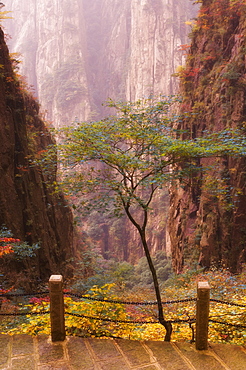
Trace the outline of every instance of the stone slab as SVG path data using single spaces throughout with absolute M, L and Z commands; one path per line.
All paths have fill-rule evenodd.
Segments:
M 151 341 L 147 342 L 145 342 L 146 346 L 151 350 L 158 363 L 163 369 L 168 370 L 189 370 L 191 369 L 185 360 L 182 358 L 180 356 L 171 343 L 165 342 L 155 341 L 157 342 Z
M 69 370 L 72 368 L 68 365 L 61 364 L 53 363 L 55 364 L 43 365 L 39 366 L 38 369 L 39 370 Z M 83 369 L 82 367 L 81 369 Z
M 177 343 L 176 345 L 184 356 L 189 360 L 196 370 L 202 370 L 206 369 L 213 370 L 223 369 L 221 362 L 220 362 L 214 357 L 212 352 L 207 350 L 197 351 L 195 348 L 195 346 L 188 343 Z
M 10 341 L 11 337 L 7 335 L 0 335 L 0 369 L 5 369 L 8 363 L 9 358 L 10 346 Z
M 210 347 L 223 361 L 230 369 L 235 370 L 246 370 L 246 351 L 241 346 L 226 344 L 221 345 L 219 344 L 211 344 L 210 342 Z
M 38 348 L 39 360 L 42 364 L 43 363 L 62 360 L 64 357 L 63 346 L 62 344 L 58 342 L 52 343 L 49 337 L 45 336 L 39 336 L 38 339 Z
M 101 370 L 127 370 L 131 369 L 129 367 L 124 360 L 120 358 L 116 360 L 114 359 L 108 359 L 106 362 L 102 363 L 99 364 Z
M 67 339 L 67 346 L 68 354 L 70 361 L 70 363 L 74 370 L 78 370 L 82 369 L 87 370 L 92 370 L 96 369 L 95 361 L 93 359 L 90 355 L 87 348 L 85 343 L 85 339 L 76 337 L 71 337 Z
M 109 357 L 112 358 L 119 358 L 121 355 L 116 346 L 113 340 L 107 339 L 100 339 L 88 338 L 87 340 L 89 344 L 92 349 L 97 360 L 103 361 L 108 359 Z
M 140 341 L 122 340 L 117 340 L 116 342 L 126 357 L 131 366 L 137 366 L 149 364 L 151 361 L 150 356 L 147 352 L 143 346 Z
M 33 338 L 32 336 L 23 334 L 24 335 L 15 335 L 13 336 L 12 355 L 14 356 L 25 355 L 29 354 L 29 355 L 34 353 L 34 345 Z
M 11 370 L 36 370 L 36 363 L 35 359 L 33 355 L 29 355 L 31 356 L 27 356 L 20 358 L 16 358 L 12 359 L 11 366 Z
M 208 350 L 204 351 L 197 351 L 194 344 L 186 342 L 175 343 L 147 341 L 144 342 L 119 339 L 103 339 L 72 337 L 68 337 L 65 341 L 61 342 L 52 343 L 50 338 L 47 336 L 32 337 L 27 335 L 18 335 L 12 336 L 4 335 L 0 335 L 0 370 L 205 370 L 246 370 L 246 348 L 242 346 L 217 344 L 210 344 Z
M 160 368 L 157 364 L 158 367 L 157 367 L 154 365 L 147 365 L 149 366 L 139 367 L 138 366 L 137 370 L 160 370 Z

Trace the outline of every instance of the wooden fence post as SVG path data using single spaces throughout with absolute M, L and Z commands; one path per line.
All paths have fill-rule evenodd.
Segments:
M 60 275 L 51 275 L 49 281 L 50 303 L 50 309 L 51 331 L 51 338 L 53 342 L 58 341 L 64 341 L 66 336 L 65 331 L 64 305 L 63 288 L 63 277 Z
M 207 281 L 203 282 L 198 282 L 197 287 L 197 300 L 196 323 L 196 349 L 199 350 L 207 350 L 208 348 L 208 327 L 209 313 L 210 291 L 210 287 Z

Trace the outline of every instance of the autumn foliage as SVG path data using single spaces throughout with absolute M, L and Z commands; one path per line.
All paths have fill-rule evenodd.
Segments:
M 80 299 L 69 296 L 69 291 L 65 291 L 65 322 L 67 335 L 104 338 L 111 337 L 118 337 L 135 340 L 156 340 L 163 341 L 164 329 L 157 321 L 156 305 L 125 305 L 120 301 L 137 302 L 154 301 L 153 292 L 145 287 L 132 291 L 125 289 L 123 293 L 117 284 L 110 283 L 100 287 L 94 286 Z M 210 318 L 226 324 L 209 323 L 209 342 L 244 344 L 246 337 L 245 329 L 246 321 L 245 310 L 246 300 L 244 295 L 245 285 L 245 272 L 237 276 L 233 276 L 226 270 L 217 270 L 205 272 L 188 270 L 184 274 L 174 277 L 170 283 L 162 286 L 162 294 L 168 296 L 170 300 L 183 300 L 196 297 L 196 287 L 197 281 L 205 280 L 209 281 L 211 288 L 211 298 L 219 300 L 238 304 L 239 306 L 224 304 L 211 301 L 210 306 Z M 33 297 L 25 304 L 16 306 L 15 310 L 23 311 L 30 310 L 25 319 L 16 317 L 15 323 L 11 317 L 0 330 L 3 334 L 6 330 L 12 334 L 26 333 L 31 335 L 50 334 L 50 321 L 49 314 L 38 314 L 49 310 L 49 297 Z M 177 341 L 183 340 L 192 341 L 192 326 L 194 329 L 195 315 L 195 301 L 166 304 L 167 320 L 191 320 L 192 324 L 179 322 L 174 324 L 172 340 Z M 136 321 L 136 323 L 128 323 L 124 321 Z M 114 303 L 106 302 L 113 299 Z
M 4 238 L 0 238 L 0 259 L 3 255 L 7 254 L 14 253 L 13 248 L 12 250 L 13 244 L 20 242 L 20 240 L 19 239 L 15 239 L 11 237 L 2 237 Z
M 236 0 L 232 1 L 228 0 L 217 0 L 211 2 L 208 6 L 206 5 L 202 6 L 197 18 L 197 26 L 203 28 L 201 29 L 207 30 L 214 26 L 214 21 L 216 18 L 218 23 L 222 22 L 228 25 L 232 21 L 236 21 L 238 17 L 240 17 L 245 9 L 245 1 L 241 0 Z

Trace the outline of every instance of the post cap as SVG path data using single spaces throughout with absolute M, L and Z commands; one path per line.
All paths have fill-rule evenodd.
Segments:
M 210 286 L 208 282 L 206 281 L 201 282 L 203 281 L 199 281 L 197 285 L 198 289 L 210 289 Z
M 61 275 L 51 275 L 49 281 L 52 282 L 62 282 L 63 280 L 63 276 Z

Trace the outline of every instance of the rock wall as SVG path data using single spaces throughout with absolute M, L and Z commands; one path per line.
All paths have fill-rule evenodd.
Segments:
M 187 43 L 187 35 L 191 27 L 184 23 L 194 16 L 197 10 L 189 0 L 95 0 L 91 1 L 85 0 L 21 0 L 9 0 L 5 10 L 12 10 L 14 19 L 6 23 L 7 29 L 12 38 L 9 42 L 11 50 L 22 54 L 23 60 L 21 71 L 36 90 L 43 109 L 47 111 L 47 119 L 51 120 L 55 126 L 67 124 L 76 119 L 83 120 L 98 118 L 108 113 L 102 105 L 108 98 L 128 100 L 134 100 L 150 94 L 173 94 L 177 87 L 177 80 L 171 76 L 175 71 L 177 66 L 183 63 L 184 59 L 183 53 L 179 49 L 179 45 Z
M 71 258 L 73 250 L 73 222 L 71 214 L 62 195 L 52 195 L 52 190 L 49 186 L 55 179 L 55 157 L 52 170 L 47 173 L 43 172 L 39 166 L 30 164 L 35 158 L 51 144 L 53 140 L 39 115 L 39 106 L 32 96 L 24 90 L 12 68 L 8 50 L 4 40 L 4 33 L 0 30 L 0 143 L 0 226 L 4 225 L 13 232 L 14 236 L 31 244 L 39 242 L 40 246 L 36 260 L 29 265 L 27 273 L 36 281 L 40 279 L 47 279 L 51 273 L 61 273 L 66 274 L 68 270 L 65 264 Z M 27 267 L 25 263 L 23 264 L 10 265 L 8 273 L 12 274 L 12 269 L 17 273 L 24 274 Z
M 5 10 L 12 10 L 14 19 L 7 22 L 6 26 L 12 38 L 9 42 L 11 50 L 22 54 L 21 73 L 27 76 L 28 82 L 34 86 L 46 118 L 57 127 L 69 124 L 73 121 L 82 120 L 98 119 L 110 113 L 102 104 L 109 98 L 117 100 L 134 100 L 154 94 L 170 95 L 177 91 L 178 79 L 172 76 L 178 66 L 184 64 L 185 56 L 180 45 L 187 44 L 190 26 L 185 23 L 195 16 L 197 9 L 190 0 L 68 0 L 9 0 Z M 129 242 L 124 240 L 124 247 L 118 237 L 119 233 L 117 223 L 108 225 L 109 231 L 105 226 L 105 219 L 101 224 L 97 224 L 100 236 L 99 246 L 104 254 L 110 250 L 111 255 L 133 261 L 142 256 L 142 249 L 134 229 L 125 221 L 120 223 L 123 227 L 123 234 L 127 235 L 130 229 Z M 162 210 L 152 218 L 154 223 L 149 226 L 149 240 L 153 252 L 166 248 L 166 222 L 167 196 L 160 195 L 158 209 Z
M 192 18 L 196 13 L 196 8 L 188 1 L 146 0 L 142 1 L 134 0 L 131 3 L 131 26 L 129 56 L 129 63 L 126 82 L 126 95 L 128 100 L 136 100 L 137 98 L 151 94 L 157 94 L 170 95 L 177 91 L 177 79 L 172 76 L 178 66 L 183 64 L 184 61 L 183 54 L 180 50 L 180 45 L 187 43 L 187 36 L 189 29 L 185 22 Z
M 179 127 L 187 131 L 193 138 L 201 135 L 202 131 L 207 130 L 214 132 L 227 128 L 241 127 L 245 133 L 246 109 L 246 60 L 245 56 L 246 44 L 246 6 L 244 1 L 214 0 L 204 0 L 193 31 L 191 48 L 187 58 L 186 68 L 180 73 L 181 85 L 181 91 L 184 98 L 182 108 L 184 112 L 190 113 L 188 118 Z M 207 170 L 202 177 L 194 177 L 187 186 L 172 189 L 169 227 L 171 239 L 174 267 L 177 272 L 181 272 L 185 264 L 193 262 L 207 268 L 212 266 L 229 268 L 233 272 L 238 272 L 246 261 L 246 216 L 245 212 L 246 202 L 245 176 L 246 162 L 245 158 L 233 158 L 225 156 L 221 158 L 203 159 L 200 164 L 205 168 L 213 165 L 213 169 Z

